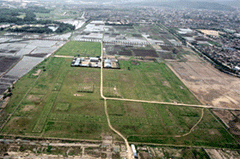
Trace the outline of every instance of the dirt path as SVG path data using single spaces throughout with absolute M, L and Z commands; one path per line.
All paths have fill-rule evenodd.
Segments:
M 202 121 L 204 114 L 204 109 L 202 109 L 202 113 L 201 117 L 197 123 L 192 127 L 188 133 L 181 135 L 178 137 L 183 137 L 189 135 L 191 132 L 192 134 L 192 132 L 197 125 Z
M 110 121 L 109 116 L 107 109 L 107 99 L 103 94 L 103 44 L 101 41 L 101 79 L 100 92 L 101 96 L 104 100 L 105 113 L 107 118 L 108 124 L 108 125 L 112 131 L 113 131 L 117 134 L 124 140 L 127 150 L 127 158 L 129 159 L 133 159 L 134 157 L 131 149 L 127 140 L 120 132 L 113 128 Z
M 54 55 L 54 57 L 65 58 L 74 58 L 74 56 L 68 56 L 58 55 Z
M 194 107 L 201 108 L 216 109 L 231 110 L 240 110 L 240 109 L 236 108 L 230 108 L 220 107 L 216 107 L 208 105 L 199 105 L 189 104 L 177 103 L 163 102 L 155 101 L 139 100 L 132 99 L 116 98 L 112 98 L 104 97 L 108 100 L 112 100 L 125 101 L 133 102 L 148 103 L 156 104 L 169 105 L 181 106 Z
M 189 130 L 190 131 L 186 133 L 181 135 L 132 135 L 135 136 L 143 136 L 147 137 L 151 136 L 166 137 L 173 137 L 177 138 L 184 137 L 192 133 L 195 128 L 202 120 L 204 116 L 204 109 L 203 107 L 201 117 L 200 118 L 196 124 Z
M 105 113 L 107 118 L 108 124 L 108 125 L 112 131 L 113 131 L 121 137 L 125 142 L 127 149 L 127 153 L 128 159 L 130 159 L 134 158 L 133 155 L 132 151 L 127 140 L 120 132 L 113 128 L 110 122 L 109 116 L 107 110 L 107 100 L 124 101 L 135 102 L 146 103 L 159 104 L 168 105 L 183 106 L 192 107 L 203 108 L 202 110 L 202 114 L 198 122 L 192 127 L 188 133 L 181 135 L 174 135 L 170 137 L 183 137 L 188 135 L 192 133 L 197 125 L 202 121 L 204 114 L 204 108 L 209 108 L 207 109 L 214 108 L 219 109 L 236 110 L 240 110 L 240 108 L 232 108 L 220 107 L 216 107 L 209 105 L 200 105 L 188 104 L 178 103 L 162 102 L 156 101 L 138 100 L 132 99 L 114 98 L 109 98 L 104 96 L 103 93 L 103 45 L 101 41 L 101 57 L 102 61 L 101 70 L 101 79 L 100 92 L 101 96 L 104 100 Z M 180 76 L 168 65 L 168 66 L 178 77 L 181 80 Z M 183 81 L 182 82 L 185 84 Z

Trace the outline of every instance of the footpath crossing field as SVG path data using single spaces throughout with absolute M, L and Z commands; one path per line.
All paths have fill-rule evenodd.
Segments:
M 92 68 L 70 67 L 72 58 L 49 57 L 17 82 L 13 90 L 13 94 L 5 111 L 6 113 L 11 114 L 16 108 L 15 112 L 2 130 L 0 134 L 9 134 L 31 136 L 53 137 L 77 139 L 93 139 L 100 140 L 102 135 L 112 135 L 118 140 L 122 139 L 109 129 L 104 109 L 104 102 L 100 95 L 100 68 Z M 168 105 L 141 103 L 107 100 L 108 111 L 111 124 L 117 130 L 130 142 L 138 142 L 185 145 L 224 147 L 229 147 L 236 148 L 238 145 L 232 137 L 212 115 L 208 109 L 204 109 L 204 115 L 201 121 L 189 135 L 182 137 L 176 137 L 176 135 L 182 135 L 188 132 L 200 120 L 202 113 L 202 108 L 183 107 Z M 108 69 L 103 71 L 103 93 L 106 97 L 123 98 L 146 100 L 153 100 L 167 102 L 173 102 L 189 104 L 201 104 L 184 85 L 164 63 L 144 62 L 140 62 L 139 65 L 135 65 L 130 61 L 120 61 L 121 69 L 117 70 Z M 75 51 L 80 49 L 84 51 L 86 49 L 85 55 L 89 56 L 96 55 L 96 52 L 101 53 L 101 46 L 99 43 L 81 42 L 69 42 L 58 51 L 55 55 L 72 56 L 76 56 Z M 78 91 L 79 89 L 84 90 L 92 89 L 94 85 L 94 91 L 90 92 Z M 36 76 L 36 72 L 41 68 L 42 72 Z M 73 45 L 73 49 L 69 49 L 69 45 Z M 84 50 L 82 46 L 88 46 Z

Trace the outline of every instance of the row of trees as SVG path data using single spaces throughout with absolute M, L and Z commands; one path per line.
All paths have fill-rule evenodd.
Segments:
M 75 26 L 71 25 L 72 24 L 67 24 L 55 21 L 47 20 L 37 20 L 34 12 L 47 13 L 51 11 L 49 10 L 47 10 L 41 7 L 31 7 L 27 9 L 12 10 L 14 9 L 1 9 L 0 12 L 0 23 L 10 23 L 19 25 L 30 24 L 37 24 L 46 25 L 45 27 L 31 27 L 13 28 L 8 29 L 8 31 L 17 32 L 22 32 L 41 33 L 53 33 L 53 31 L 50 29 L 49 29 L 47 25 L 52 25 L 52 24 L 57 25 L 58 25 L 58 29 L 54 32 L 59 33 L 62 33 L 71 31 L 75 29 Z M 25 13 L 25 17 L 23 18 L 16 17 L 22 14 L 23 13 Z

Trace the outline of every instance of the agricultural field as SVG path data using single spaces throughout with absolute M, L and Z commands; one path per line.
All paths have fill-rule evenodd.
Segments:
M 166 30 L 160 27 L 161 26 L 153 25 L 150 26 L 148 25 L 144 26 L 135 26 L 135 30 L 136 28 L 140 33 L 144 34 L 144 38 L 145 36 L 149 42 L 153 44 L 155 44 L 155 42 L 160 45 L 167 45 L 172 46 L 173 44 L 168 40 L 174 39 L 174 37 L 172 35 L 165 31 Z
M 165 144 L 184 145 L 209 146 L 219 147 L 237 148 L 238 144 L 237 143 L 214 117 L 211 115 L 210 110 L 204 109 L 204 113 L 203 120 L 199 124 L 194 130 L 193 132 L 186 136 L 180 136 L 189 132 L 190 130 L 200 119 L 202 110 L 200 108 L 178 107 L 170 105 L 151 104 L 141 103 L 112 101 L 108 101 L 108 109 L 112 125 L 118 130 L 122 130 L 122 134 L 127 138 L 129 142 L 157 143 Z
M 175 61 L 170 61 L 168 62 L 172 68 L 179 76 L 179 77 L 184 83 L 195 95 L 201 102 L 201 103 L 215 106 L 216 107 L 239 108 L 240 99 L 239 97 L 240 83 L 239 78 L 234 77 L 219 71 L 212 66 L 207 62 L 197 56 L 189 49 L 188 54 L 183 55 L 183 60 Z
M 13 57 L 9 56 L 10 57 L 4 56 L 0 56 L 0 75 L 1 75 L 9 69 L 12 67 L 10 66 L 12 66 L 21 58 L 17 57 Z
M 9 87 L 19 78 L 26 74 L 28 72 L 34 67 L 46 58 L 47 55 L 49 55 L 54 52 L 64 44 L 66 43 L 62 41 L 34 40 L 20 40 L 22 41 L 8 42 L 0 44 L 0 75 L 4 75 L 2 76 L 0 78 L 1 85 L 0 88 L 0 95 L 2 95 L 6 90 Z M 4 36 L 10 36 L 14 39 L 18 37 L 16 36 L 27 36 L 30 34 L 25 34 L 21 33 L 17 34 L 11 33 L 5 33 L 8 34 Z M 5 75 L 2 74 L 6 73 Z M 8 70 L 11 69 L 10 71 Z
M 170 102 L 190 104 L 201 104 L 191 93 L 187 88 L 164 63 L 150 62 L 142 62 L 131 60 L 128 61 L 120 61 L 120 65 L 121 69 L 119 70 L 104 70 L 103 74 L 104 76 L 104 86 L 107 87 L 112 87 L 112 88 L 116 87 L 115 89 L 118 95 L 122 98 L 134 99 L 149 100 L 166 102 Z M 109 96 L 114 96 L 114 92 Z
M 64 47 L 60 48 L 56 54 L 57 55 L 72 56 L 76 56 L 80 55 L 82 57 L 91 57 L 100 56 L 100 51 L 101 47 L 100 43 L 83 42 L 73 41 L 69 41 Z
M 104 42 L 108 42 L 113 43 L 117 41 L 117 43 L 123 43 L 127 45 L 127 44 L 136 45 L 143 45 L 147 44 L 147 42 L 143 36 L 132 26 L 106 26 L 105 29 L 104 38 Z
M 106 118 L 104 112 L 103 101 L 100 99 L 99 86 L 100 69 L 77 68 L 69 67 L 72 59 L 58 58 L 50 57 L 35 68 L 22 78 L 19 81 L 15 86 L 12 97 L 6 110 L 6 113 L 10 113 L 18 106 L 16 111 L 8 123 L 3 129 L 2 133 L 24 135 L 28 135 L 39 136 L 39 135 L 55 137 L 101 139 L 101 133 L 107 134 L 109 131 Z M 78 85 L 87 85 L 94 86 L 94 91 L 90 92 L 78 92 Z M 37 76 L 36 74 L 40 68 L 43 71 Z M 98 47 L 95 51 L 100 53 L 100 49 Z
M 94 92 L 88 93 L 77 91 L 79 84 L 85 84 L 94 85 L 95 88 L 99 88 L 100 69 L 76 68 L 70 67 L 71 59 L 57 58 L 50 57 L 48 60 L 43 62 L 28 74 L 21 79 L 16 85 L 16 89 L 13 90 L 13 96 L 10 101 L 7 111 L 11 112 L 16 106 L 20 105 L 9 122 L 3 130 L 2 133 L 4 133 L 39 136 L 41 134 L 44 136 L 58 137 L 73 138 L 85 138 L 96 139 L 100 138 L 101 133 L 107 133 L 108 129 L 103 108 L 103 101 L 100 100 L 99 89 L 94 89 Z M 38 69 L 42 69 L 43 65 L 47 71 L 43 71 L 37 78 L 33 75 Z M 25 82 L 34 83 L 29 85 Z M 20 97 L 23 101 L 18 101 Z
M 13 94 L 4 112 L 7 116 L 16 110 L 6 125 L 1 132 L 3 134 L 10 134 L 30 136 L 52 137 L 78 139 L 92 139 L 101 140 L 101 135 L 111 135 L 117 140 L 122 140 L 109 129 L 104 110 L 104 101 L 100 96 L 100 69 L 92 68 L 70 67 L 72 59 L 55 57 L 52 56 L 45 60 L 18 81 L 15 86 L 12 92 Z M 126 137 L 129 142 L 139 142 L 169 144 L 223 147 L 228 147 L 235 148 L 238 146 L 236 142 L 212 115 L 209 110 L 187 107 L 180 107 L 169 105 L 138 103 L 107 100 L 108 111 L 112 125 Z M 104 95 L 110 97 L 151 100 L 169 102 L 195 104 L 201 104 L 174 74 L 164 63 L 150 62 L 130 61 L 120 61 L 121 69 L 116 70 L 104 69 Z M 56 54 L 66 56 L 77 56 L 75 50 L 86 49 L 84 56 L 100 56 L 100 43 L 73 42 L 69 42 L 60 49 Z M 184 137 L 180 136 L 188 133 L 193 126 L 199 121 L 202 115 L 202 110 L 204 113 L 203 119 L 197 126 L 192 133 Z
M 107 55 L 124 56 L 128 56 L 145 57 L 158 57 L 158 55 L 156 51 L 150 46 L 140 47 L 136 47 L 129 45 L 128 46 L 120 45 L 104 44 L 104 47 Z

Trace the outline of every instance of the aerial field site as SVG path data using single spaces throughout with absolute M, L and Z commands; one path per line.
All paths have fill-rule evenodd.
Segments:
M 85 0 L 60 1 L 46 0 L 42 1 L 38 0 L 0 0 L 0 7 L 0 158 L 24 158 L 119 159 L 158 159 L 162 158 L 191 159 L 221 159 L 240 158 L 240 10 L 240 1 L 223 1 L 217 0 L 213 2 L 189 0 L 184 1 L 174 0 L 159 1 L 131 0 L 118 1 L 102 0 L 89 1 Z

